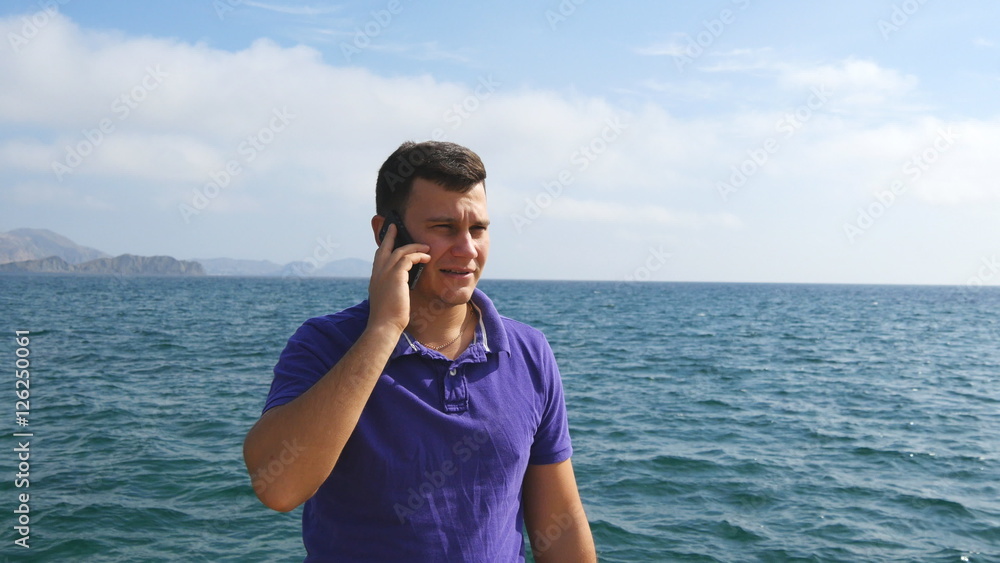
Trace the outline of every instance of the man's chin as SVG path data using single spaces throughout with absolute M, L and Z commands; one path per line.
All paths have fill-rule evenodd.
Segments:
M 438 297 L 440 301 L 448 305 L 464 305 L 470 301 L 475 287 L 474 283 L 467 286 L 458 288 L 448 288 L 438 293 Z
M 446 305 L 454 306 L 463 305 L 470 301 L 476 285 L 476 280 L 470 280 L 469 282 L 457 284 L 453 283 L 443 284 L 430 292 L 436 300 Z

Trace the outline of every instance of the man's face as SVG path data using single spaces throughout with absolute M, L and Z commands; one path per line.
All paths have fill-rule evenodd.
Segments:
M 451 191 L 433 182 L 416 177 L 402 218 L 414 240 L 430 246 L 430 258 L 414 290 L 419 296 L 429 300 L 437 299 L 449 305 L 458 305 L 468 302 L 481 276 L 489 250 L 488 217 L 485 188 L 481 182 L 465 193 Z

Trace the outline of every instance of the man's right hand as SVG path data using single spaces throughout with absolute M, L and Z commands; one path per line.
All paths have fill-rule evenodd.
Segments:
M 370 306 L 369 327 L 389 327 L 401 334 L 410 322 L 410 298 L 408 282 L 409 270 L 419 263 L 430 261 L 429 245 L 417 243 L 409 244 L 393 250 L 398 228 L 393 224 L 389 228 L 374 256 L 372 272 L 369 285 L 369 300 Z

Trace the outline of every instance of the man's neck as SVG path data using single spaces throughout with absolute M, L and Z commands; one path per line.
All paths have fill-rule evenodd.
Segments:
M 423 344 L 440 345 L 453 340 L 463 328 L 468 332 L 470 318 L 473 314 L 471 306 L 466 303 L 455 305 L 450 305 L 436 299 L 424 301 L 411 300 L 410 322 L 406 329 L 408 333 Z

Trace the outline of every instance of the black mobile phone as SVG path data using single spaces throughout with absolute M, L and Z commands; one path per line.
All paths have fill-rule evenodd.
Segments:
M 380 245 L 384 237 L 390 224 L 395 224 L 397 227 L 394 249 L 407 244 L 411 244 L 415 242 L 407 231 L 399 214 L 394 209 L 385 220 L 378 236 Z M 410 269 L 409 274 L 408 285 L 410 289 L 414 288 L 424 268 L 425 263 L 417 263 Z

